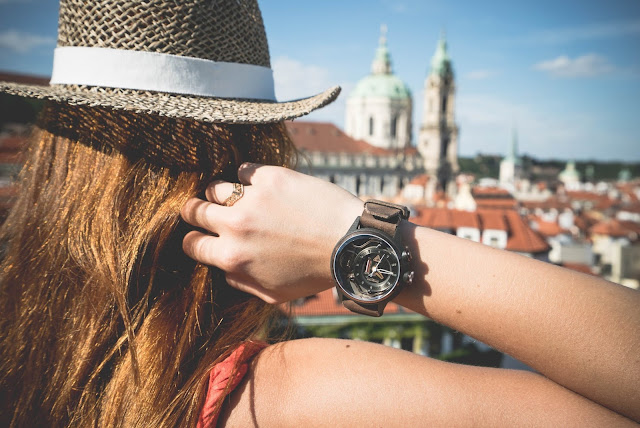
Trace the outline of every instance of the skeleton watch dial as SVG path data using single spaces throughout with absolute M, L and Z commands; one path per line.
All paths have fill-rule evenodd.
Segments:
M 358 234 L 344 241 L 337 251 L 334 260 L 334 274 L 341 289 L 351 297 L 357 300 L 367 302 L 374 302 L 382 299 L 392 292 L 400 277 L 400 261 L 396 251 L 387 240 L 372 234 Z

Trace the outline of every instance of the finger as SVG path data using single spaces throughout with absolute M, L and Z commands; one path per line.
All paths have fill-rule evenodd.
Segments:
M 224 207 L 196 198 L 190 198 L 181 209 L 181 216 L 186 222 L 194 226 L 202 228 L 214 233 L 217 233 L 221 223 L 224 218 Z
M 217 255 L 220 254 L 220 246 L 221 248 L 220 238 L 205 234 L 198 231 L 191 231 L 183 238 L 183 250 L 187 256 L 197 261 L 205 264 L 222 268 L 220 265 L 220 261 Z
M 259 171 L 264 169 L 265 165 L 254 163 L 248 163 L 248 162 L 241 165 L 238 170 L 238 178 L 240 183 L 247 184 L 252 184 L 255 178 L 256 174 L 259 174 Z
M 218 180 L 210 183 L 205 190 L 205 194 L 208 201 L 221 205 L 226 200 L 230 197 L 233 192 L 233 184 L 225 181 Z

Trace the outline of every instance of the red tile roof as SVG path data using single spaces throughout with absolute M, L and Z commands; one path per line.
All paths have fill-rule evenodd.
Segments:
M 509 234 L 506 249 L 512 251 L 531 253 L 539 253 L 547 251 L 551 248 L 550 247 L 546 240 L 533 230 L 528 225 L 520 215 L 516 211 L 510 210 L 505 210 L 505 216 L 509 226 Z
M 478 209 L 513 209 L 517 208 L 517 202 L 513 196 L 505 189 L 494 187 L 485 187 L 475 186 L 471 192 Z
M 466 227 L 480 229 L 480 220 L 477 214 L 473 212 L 465 211 L 451 210 L 453 222 L 456 227 Z
M 566 232 L 555 222 L 545 221 L 538 217 L 533 216 L 531 220 L 535 223 L 537 232 L 541 234 L 546 237 L 551 237 L 559 235 Z
M 310 297 L 306 299 L 302 305 L 293 305 L 291 313 L 294 317 L 307 316 L 329 316 L 333 315 L 350 316 L 358 316 L 347 309 L 334 298 L 334 293 L 333 289 L 329 289 Z M 402 313 L 411 312 L 392 302 L 386 306 L 384 314 L 397 313 Z
M 556 196 L 554 196 L 544 201 L 521 201 L 520 204 L 524 207 L 530 210 L 541 209 L 547 211 L 551 209 L 555 209 L 559 211 L 563 210 L 566 208 L 571 208 L 571 204 L 569 200 L 561 200 Z
M 592 235 L 604 235 L 612 237 L 626 237 L 634 240 L 638 238 L 638 233 L 624 226 L 620 221 L 612 219 L 604 220 L 599 222 L 590 228 L 589 231 Z
M 386 156 L 398 153 L 393 150 L 389 150 L 374 146 L 362 140 L 357 140 L 350 137 L 332 123 L 296 121 L 287 121 L 285 124 L 296 147 L 301 150 L 329 153 L 364 153 L 373 155 Z M 406 155 L 416 154 L 417 150 L 413 147 L 403 150 Z
M 0 138 L 0 164 L 9 163 L 21 163 L 21 158 L 23 153 L 26 148 L 28 140 L 26 137 L 11 136 L 8 136 Z
M 426 174 L 420 174 L 415 177 L 411 180 L 409 184 L 413 185 L 417 185 L 424 186 L 428 183 L 430 179 L 428 175 Z
M 28 138 L 21 136 L 5 136 L 0 138 L 0 151 L 16 151 L 21 150 L 25 148 L 28 142 Z
M 411 218 L 412 222 L 419 225 L 441 230 L 455 230 L 460 227 L 475 227 L 482 231 L 488 229 L 507 231 L 508 237 L 506 249 L 513 251 L 531 253 L 537 253 L 548 251 L 550 247 L 544 238 L 533 230 L 516 210 L 481 210 L 473 212 L 454 210 L 443 208 L 435 208 L 417 207 L 415 210 L 417 215 Z
M 513 209 L 517 208 L 518 204 L 515 199 L 509 199 L 487 198 L 480 199 L 475 199 L 476 205 L 478 209 Z
M 596 276 L 598 276 L 593 273 L 591 266 L 587 265 L 588 264 L 570 263 L 563 263 L 562 266 L 569 269 L 580 272 L 585 273 Z
M 640 235 L 640 223 L 639 223 L 632 221 L 628 221 L 618 220 L 619 224 L 624 228 L 639 235 Z
M 505 218 L 504 216 L 505 210 L 498 211 L 494 210 L 484 210 L 478 212 L 483 230 L 489 229 L 506 231 L 508 230 Z
M 361 140 L 356 140 L 348 136 L 336 126 L 330 123 L 302 122 L 289 122 L 285 124 L 296 147 L 301 150 L 334 153 L 357 153 L 386 154 L 385 150 L 371 145 Z
M 0 81 L 4 81 L 25 84 L 29 84 L 36 85 L 45 86 L 49 84 L 50 78 L 46 77 L 29 75 L 13 73 L 9 72 L 0 72 Z
M 567 197 L 572 200 L 583 201 L 598 201 L 602 199 L 608 199 L 607 195 L 603 195 L 598 193 L 587 191 L 566 191 Z
M 619 210 L 622 211 L 633 213 L 640 213 L 640 203 L 636 202 L 631 202 L 633 203 L 622 204 L 624 205 L 619 206 Z
M 501 197 L 513 199 L 513 196 L 505 189 L 500 188 L 496 187 L 485 187 L 477 186 L 472 189 L 472 195 L 476 198 L 481 198 L 486 197 L 490 198 Z
M 427 208 L 421 207 L 416 209 L 417 216 L 413 217 L 412 221 L 416 224 L 429 227 L 433 229 L 446 230 L 456 229 L 455 228 L 452 215 L 452 210 L 445 208 Z

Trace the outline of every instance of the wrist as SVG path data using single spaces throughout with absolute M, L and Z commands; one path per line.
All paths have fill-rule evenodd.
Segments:
M 348 231 L 339 241 L 333 251 L 330 263 L 332 276 L 336 283 L 336 288 L 344 306 L 353 312 L 373 316 L 381 316 L 387 303 L 395 297 L 404 286 L 412 282 L 414 274 L 411 268 L 411 254 L 403 243 L 402 235 L 398 229 L 403 220 L 408 219 L 409 211 L 407 207 L 379 200 L 369 200 L 364 204 L 364 209 L 353 221 Z

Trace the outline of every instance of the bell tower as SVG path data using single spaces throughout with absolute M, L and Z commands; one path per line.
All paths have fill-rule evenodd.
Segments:
M 443 34 L 438 42 L 436 50 L 431 60 L 431 68 L 425 81 L 423 117 L 418 140 L 418 148 L 423 158 L 426 172 L 437 184 L 437 191 L 443 191 L 452 197 L 455 192 L 455 184 L 453 177 L 459 171 L 458 158 L 458 128 L 455 122 L 455 88 L 454 75 L 451 60 L 447 51 L 447 44 Z

